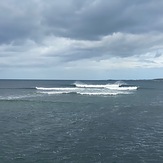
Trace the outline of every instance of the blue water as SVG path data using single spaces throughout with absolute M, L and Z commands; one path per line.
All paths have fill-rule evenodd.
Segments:
M 63 81 L 51 80 L 47 81 L 31 80 L 0 80 L 0 163 L 163 163 L 163 81 L 159 80 L 118 81 Z

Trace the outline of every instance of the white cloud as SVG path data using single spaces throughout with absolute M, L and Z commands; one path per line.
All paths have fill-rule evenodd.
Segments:
M 123 68 L 150 67 L 162 67 L 163 40 L 163 34 L 143 34 L 141 35 L 121 33 L 114 33 L 113 35 L 109 35 L 101 38 L 101 40 L 94 41 L 76 40 L 68 38 L 50 36 L 45 38 L 42 42 L 35 42 L 29 39 L 22 43 L 12 42 L 9 44 L 2 44 L 0 47 L 0 54 L 1 58 L 0 62 L 2 67 L 6 66 L 13 67 L 17 67 L 22 66 L 31 68 L 31 66 L 41 68 L 60 66 L 69 66 L 71 67 L 79 65 L 79 67 L 87 68 L 112 69 Z

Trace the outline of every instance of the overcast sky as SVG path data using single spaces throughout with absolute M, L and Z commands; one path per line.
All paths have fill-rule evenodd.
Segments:
M 45 0 L 5 0 L 0 2 L 0 78 L 37 79 L 144 79 L 159 78 L 163 77 L 163 0 Z

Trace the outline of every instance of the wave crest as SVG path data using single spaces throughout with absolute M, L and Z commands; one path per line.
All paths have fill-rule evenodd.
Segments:
M 79 82 L 76 82 L 74 83 L 75 87 L 80 88 L 106 88 L 112 90 L 135 90 L 139 88 L 135 86 L 127 86 L 127 84 L 123 82 L 117 81 L 119 82 L 115 82 L 114 84 L 107 83 L 109 84 L 98 84 L 100 85 L 94 84 L 96 85 L 92 84 L 87 84 Z
M 72 85 L 69 87 L 54 87 L 50 88 L 42 87 L 36 87 L 36 88 L 39 92 L 40 93 L 51 95 L 54 94 L 72 94 L 89 95 L 113 95 L 124 94 L 128 94 L 135 90 L 139 89 L 138 88 L 137 86 L 128 86 L 126 83 L 122 82 L 116 82 L 112 84 L 109 83 L 105 84 L 88 84 L 80 82 L 76 82 L 72 84 L 75 87 L 72 87 Z

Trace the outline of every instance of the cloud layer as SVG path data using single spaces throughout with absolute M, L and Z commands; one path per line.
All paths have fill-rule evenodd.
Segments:
M 12 0 L 0 1 L 0 71 L 4 71 L 8 74 L 13 71 L 17 72 L 21 69 L 28 72 L 30 69 L 34 69 L 37 74 L 45 71 L 50 72 L 55 69 L 56 71 L 55 76 L 70 72 L 70 76 L 67 75 L 67 78 L 75 77 L 78 72 L 93 71 L 98 71 L 103 74 L 108 70 L 119 69 L 162 68 L 163 68 L 163 36 L 162 32 L 163 28 L 163 9 L 162 11 L 163 1 L 159 0 L 156 2 L 152 0 L 137 0 L 133 1 L 127 0 L 119 0 L 115 1 L 107 0 L 70 0 L 66 1 L 60 0 L 49 0 L 45 1 L 41 0 L 31 0 L 25 1 Z M 21 73 L 17 76 L 21 77 Z

